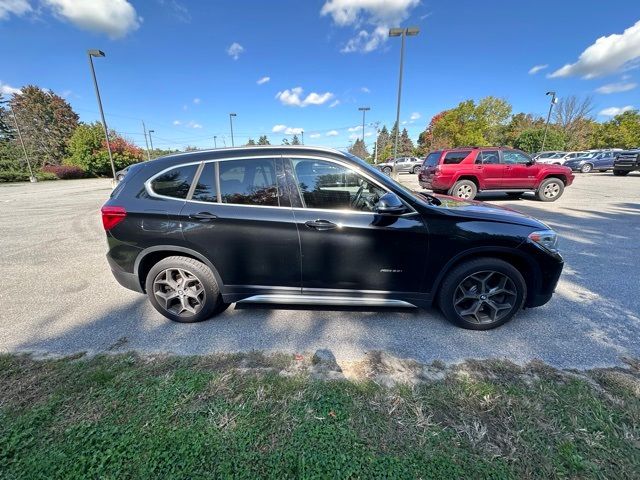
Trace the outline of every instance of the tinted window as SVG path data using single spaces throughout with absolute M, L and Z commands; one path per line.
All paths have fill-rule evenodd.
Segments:
M 156 194 L 171 197 L 182 199 L 186 198 L 193 178 L 198 165 L 188 165 L 174 168 L 155 178 L 151 183 L 151 188 Z
M 438 165 L 438 162 L 441 155 L 441 152 L 431 152 L 426 158 L 424 162 L 424 166 L 427 167 L 434 167 Z
M 193 200 L 208 202 L 217 202 L 217 192 L 215 178 L 215 164 L 211 162 L 205 164 L 193 192 L 192 199 Z
M 499 164 L 500 162 L 499 155 L 498 151 L 483 151 L 478 154 L 477 160 L 476 158 L 476 163 L 489 164 Z
M 374 211 L 380 197 L 385 193 L 383 189 L 370 182 L 356 172 L 344 166 L 330 162 L 317 160 L 292 160 L 293 165 L 300 192 L 307 208 L 336 209 L 348 209 L 366 211 Z
M 470 153 L 470 151 L 460 151 L 456 152 L 448 152 L 445 156 L 443 164 L 458 164 L 462 162 Z
M 224 161 L 219 163 L 220 175 L 220 186 L 222 202 L 226 203 L 250 205 L 278 206 L 278 192 L 276 184 L 275 161 L 270 159 L 257 159 L 253 160 L 242 160 Z
M 529 157 L 524 154 L 520 152 L 514 151 L 504 151 L 503 154 L 504 164 L 526 164 L 530 162 Z

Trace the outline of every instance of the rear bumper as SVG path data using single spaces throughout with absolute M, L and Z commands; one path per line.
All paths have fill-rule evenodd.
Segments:
M 135 273 L 124 270 L 120 263 L 114 259 L 110 251 L 106 256 L 113 275 L 119 284 L 126 288 L 140 293 L 144 293 L 138 277 Z

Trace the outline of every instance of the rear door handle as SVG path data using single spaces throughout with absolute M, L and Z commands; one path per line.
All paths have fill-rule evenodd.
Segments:
M 316 220 L 314 221 L 309 221 L 305 222 L 305 225 L 310 228 L 320 231 L 331 230 L 337 228 L 338 225 L 329 221 L 325 220 Z
M 198 212 L 200 213 L 191 214 L 189 215 L 189 219 L 199 220 L 204 221 L 211 221 L 217 219 L 218 217 L 214 214 L 207 212 Z

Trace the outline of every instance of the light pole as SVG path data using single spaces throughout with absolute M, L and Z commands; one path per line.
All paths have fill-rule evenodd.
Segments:
M 104 114 L 100 95 L 92 58 L 95 57 L 105 57 L 105 53 L 100 50 L 94 49 L 87 50 L 91 70 L 98 104 L 100 112 L 105 135 L 106 143 L 111 166 L 112 167 L 113 181 L 116 182 L 116 173 L 109 140 L 108 129 L 105 118 Z
M 150 157 L 149 145 L 147 137 L 147 132 L 146 127 L 144 121 L 142 121 L 142 123 L 144 134 L 146 147 L 148 160 L 152 159 Z
M 214 135 L 214 149 L 217 149 L 217 137 L 218 136 Z
M 375 122 L 376 135 L 375 139 L 374 150 L 375 148 L 374 164 L 376 164 L 377 166 L 378 156 L 378 139 L 380 130 L 379 127 L 379 122 Z
M 23 140 L 20 129 L 15 112 L 11 106 L 9 105 L 16 127 L 16 128 L 22 148 L 25 159 L 27 163 L 30 175 L 30 183 L 37 183 L 37 178 L 33 174 L 29 159 Z
M 546 96 L 552 95 L 551 96 L 551 100 L 548 114 L 545 126 L 542 145 L 540 152 L 544 151 L 544 149 L 546 141 L 547 132 L 550 119 L 550 115 L 551 115 L 554 104 L 557 103 L 556 91 L 548 91 L 550 92 L 546 92 Z
M 233 124 L 233 117 L 235 117 L 238 115 L 235 113 L 229 113 L 230 122 L 231 138 L 232 147 L 235 147 L 234 143 Z
M 362 113 L 363 117 L 362 122 L 362 140 L 364 144 L 365 132 L 365 119 L 366 111 L 370 111 L 370 107 L 359 107 L 358 110 L 363 112 Z
M 301 134 L 302 141 L 301 142 L 303 146 L 304 144 L 304 129 L 303 131 L 302 129 Z
M 154 149 L 152 139 L 151 133 L 155 133 L 155 130 L 148 130 L 149 140 L 152 152 Z
M 392 175 L 395 179 L 397 175 L 395 167 L 395 160 L 397 157 L 397 152 L 399 135 L 401 99 L 401 95 L 403 74 L 404 50 L 405 46 L 405 40 L 406 36 L 415 36 L 419 34 L 419 27 L 409 27 L 407 28 L 391 28 L 389 31 L 389 37 L 396 37 L 401 36 L 400 68 L 399 69 L 399 79 L 397 103 L 396 126 L 396 132 L 394 146 L 394 163 L 392 167 Z

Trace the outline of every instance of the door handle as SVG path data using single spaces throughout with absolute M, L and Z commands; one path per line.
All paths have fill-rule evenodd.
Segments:
M 326 220 L 317 220 L 313 221 L 309 221 L 305 222 L 305 225 L 310 228 L 320 231 L 331 230 L 337 228 L 336 224 Z
M 189 215 L 189 219 L 205 221 L 211 221 L 217 219 L 218 217 L 214 214 L 207 212 L 198 212 L 200 213 L 191 214 Z
M 480 170 L 484 167 L 481 165 L 476 165 L 476 166 L 475 168 Z

